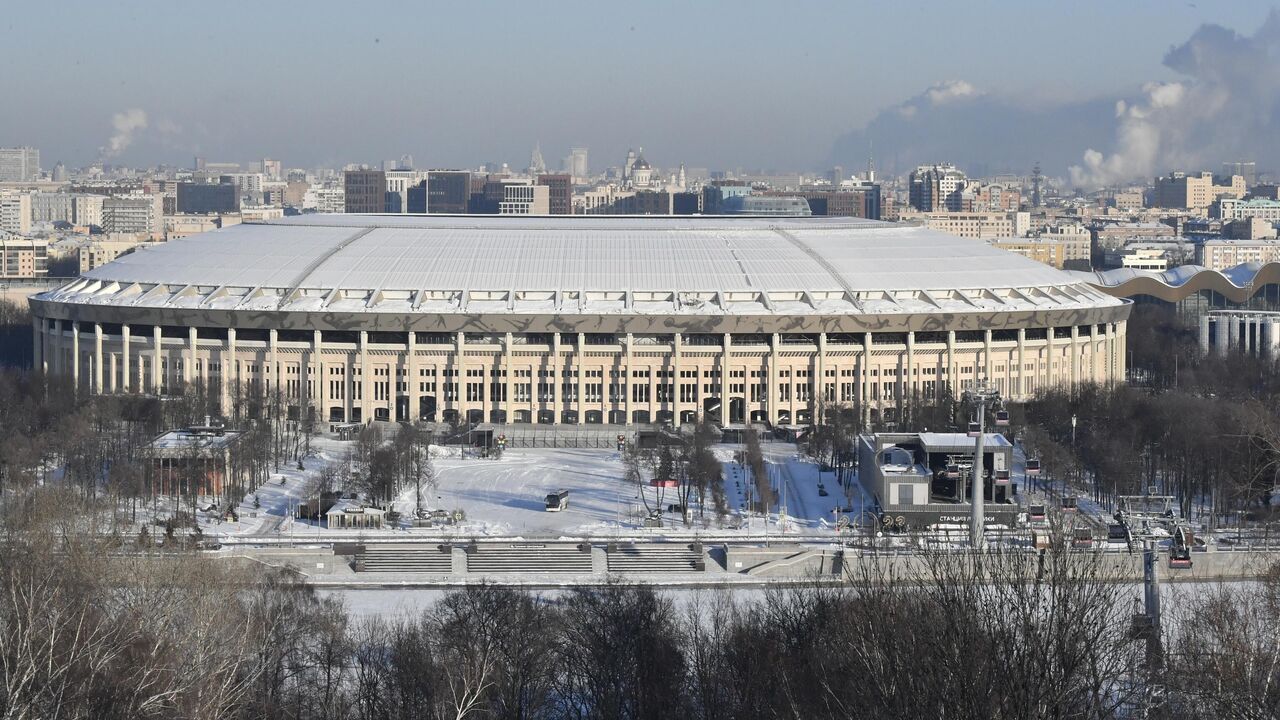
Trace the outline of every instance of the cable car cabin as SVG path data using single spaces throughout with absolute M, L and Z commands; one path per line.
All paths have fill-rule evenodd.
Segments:
M 1041 471 L 1041 463 L 1039 459 L 1027 459 L 1025 465 L 1025 473 L 1028 475 L 1038 475 Z
M 547 494 L 545 500 L 545 510 L 549 512 L 558 512 L 567 509 L 568 505 L 569 491 L 564 488 L 555 492 Z
M 970 437 L 977 438 L 981 434 L 980 427 L 979 423 L 975 422 L 969 422 L 967 427 L 968 429 L 966 434 Z
M 1002 410 L 995 411 L 995 425 L 1002 427 L 1007 427 L 1010 423 L 1010 415 L 1008 411 Z
M 1077 498 L 1074 496 L 1065 496 L 1061 498 L 1061 511 L 1073 513 L 1077 511 L 1078 507 Z
M 1028 519 L 1032 522 L 1044 522 L 1047 518 L 1047 510 L 1045 505 L 1041 504 L 1028 505 Z
M 1129 538 L 1127 526 L 1120 524 L 1110 524 L 1108 527 L 1108 533 L 1107 538 L 1108 542 L 1122 542 L 1127 543 Z
M 1174 534 L 1170 545 L 1169 564 L 1170 569 L 1188 569 L 1192 567 L 1191 552 L 1193 541 L 1192 533 L 1187 528 L 1179 527 Z
M 956 479 L 960 477 L 960 468 L 958 464 L 950 464 L 946 466 L 945 475 L 947 478 Z
M 1092 548 L 1094 544 L 1094 539 L 1091 531 L 1087 528 L 1075 528 L 1072 535 L 1072 547 L 1077 548 Z
M 1009 470 L 1005 469 L 1006 470 L 998 470 L 994 471 L 994 483 L 1001 485 L 1006 485 L 1010 484 L 1011 478 Z

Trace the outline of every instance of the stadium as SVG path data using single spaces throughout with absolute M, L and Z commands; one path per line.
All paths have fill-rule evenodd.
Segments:
M 1076 277 L 986 244 L 912 226 L 843 218 L 686 217 L 546 217 L 313 215 L 217 230 L 135 252 L 31 299 L 36 367 L 71 376 L 83 392 L 174 394 L 197 385 L 227 408 L 237 391 L 279 392 L 293 417 L 311 412 L 328 422 L 407 421 L 629 426 L 711 419 L 726 424 L 804 425 L 824 401 L 856 405 L 868 421 L 892 421 L 898 408 L 988 379 L 1006 398 L 1022 399 L 1042 386 L 1123 378 L 1128 301 L 1105 294 Z

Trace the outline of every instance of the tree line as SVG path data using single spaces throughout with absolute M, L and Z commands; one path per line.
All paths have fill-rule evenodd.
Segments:
M 193 552 L 132 553 L 85 529 L 102 507 L 62 487 L 12 493 L 0 516 L 0 718 L 259 718 L 385 720 L 420 718 L 685 718 L 715 720 L 735 718 L 1164 718 L 1273 717 L 1280 708 L 1280 686 L 1269 671 L 1280 662 L 1280 572 L 1267 570 L 1256 583 L 1198 589 L 1195 604 L 1172 604 L 1163 626 L 1163 662 L 1155 666 L 1131 631 L 1132 605 L 1141 588 L 1122 581 L 1105 556 L 1056 549 L 1038 553 L 926 554 L 910 579 L 892 564 L 866 564 L 836 584 L 817 583 L 737 594 L 720 591 L 668 593 L 650 586 L 617 582 L 545 593 L 486 584 L 452 590 L 420 611 L 360 618 L 334 596 L 319 594 L 288 570 L 267 570 Z

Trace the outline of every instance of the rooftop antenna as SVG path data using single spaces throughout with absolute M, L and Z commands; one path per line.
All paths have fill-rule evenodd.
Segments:
M 874 183 L 875 179 L 873 141 L 869 137 L 868 142 L 867 182 Z

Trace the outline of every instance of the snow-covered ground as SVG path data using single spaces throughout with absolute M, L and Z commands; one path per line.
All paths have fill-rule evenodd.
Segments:
M 428 510 L 461 511 L 466 518 L 459 523 L 429 528 L 400 527 L 358 533 L 363 536 L 432 537 L 441 535 L 487 537 L 583 537 L 617 535 L 673 535 L 715 533 L 746 538 L 782 534 L 809 535 L 835 534 L 835 509 L 848 507 L 853 521 L 861 510 L 861 497 L 855 481 L 850 499 L 829 472 L 822 474 L 828 495 L 820 496 L 818 467 L 797 455 L 793 445 L 778 443 L 765 446 L 774 494 L 786 500 L 785 516 L 779 503 L 774 505 L 767 520 L 746 510 L 753 482 L 734 459 L 741 446 L 720 444 L 713 450 L 722 463 L 728 515 L 718 518 L 709 493 L 701 513 L 695 497 L 689 526 L 677 512 L 665 512 L 669 506 L 680 502 L 678 489 L 644 488 L 644 497 L 623 479 L 625 470 L 620 454 L 612 449 L 507 449 L 500 460 L 464 456 L 455 448 L 432 448 L 438 487 L 422 490 L 422 506 Z M 315 497 L 318 471 L 326 464 L 344 459 L 353 443 L 321 437 L 301 471 L 295 465 L 282 465 L 269 482 L 247 494 L 236 510 L 240 520 L 226 523 L 219 513 L 199 513 L 202 530 L 209 535 L 250 539 L 350 536 L 353 530 L 329 530 L 312 522 L 295 519 L 297 505 Z M 393 505 L 407 519 L 413 516 L 417 492 L 411 485 L 402 490 Z M 558 513 L 545 510 L 545 495 L 561 489 L 569 490 L 569 508 Z M 662 527 L 644 527 L 649 509 L 662 508 Z

